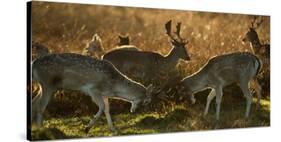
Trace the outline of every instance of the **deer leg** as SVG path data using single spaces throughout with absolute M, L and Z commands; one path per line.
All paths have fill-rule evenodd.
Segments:
M 212 89 L 207 98 L 206 108 L 205 109 L 204 116 L 206 116 L 208 114 L 209 106 L 211 102 L 216 95 L 216 93 L 215 89 Z
M 107 120 L 107 122 L 111 131 L 116 131 L 116 129 L 114 128 L 110 114 L 110 106 L 109 101 L 107 97 L 105 97 L 103 98 L 105 106 L 104 112 Z
M 37 114 L 36 114 L 38 110 L 39 106 L 39 103 L 42 96 L 42 89 L 40 85 L 36 84 L 37 85 L 38 85 L 36 89 L 38 89 L 36 91 L 36 95 L 33 99 L 32 97 L 32 119 L 34 119 Z M 35 89 L 32 89 L 32 93 L 34 93 L 33 90 Z M 36 87 L 31 87 L 34 88 Z
M 245 96 L 247 101 L 246 106 L 245 118 L 248 118 L 249 116 L 251 106 L 252 100 L 252 96 L 248 87 L 248 83 L 242 82 L 241 84 L 240 82 L 240 87 L 244 95 Z
M 42 93 L 42 89 L 41 85 L 37 84 L 33 84 L 32 87 L 32 94 L 35 93 L 36 93 L 35 97 L 33 98 L 32 99 L 33 106 L 38 105 L 38 103 L 39 101 L 37 100 L 40 100 Z
M 88 132 L 92 126 L 93 126 L 96 121 L 101 115 L 103 112 L 105 108 L 105 104 L 104 103 L 103 98 L 100 94 L 94 93 L 90 91 L 89 92 L 92 99 L 95 103 L 96 104 L 97 104 L 99 109 L 98 110 L 98 111 L 93 117 L 89 123 L 86 127 L 86 132 Z
M 216 95 L 216 121 L 218 122 L 219 121 L 219 117 L 221 105 L 222 95 L 223 95 L 222 88 L 223 87 L 218 87 L 215 89 Z
M 37 123 L 38 127 L 42 127 L 43 125 L 43 114 L 46 108 L 53 93 L 54 92 L 53 89 L 48 88 L 47 90 L 47 88 L 43 88 L 42 94 L 41 98 L 37 98 L 40 99 L 36 101 L 38 101 L 38 105 L 35 107 L 39 107 L 36 109 L 37 119 Z
M 131 113 L 135 112 L 138 106 L 138 105 L 140 102 L 138 99 L 137 101 L 133 101 L 132 103 L 131 110 L 130 108 Z
M 250 82 L 251 84 L 254 88 L 256 92 L 257 96 L 257 106 L 256 104 L 257 108 L 260 106 L 261 93 L 261 89 L 262 89 L 260 85 L 256 79 L 255 79 Z

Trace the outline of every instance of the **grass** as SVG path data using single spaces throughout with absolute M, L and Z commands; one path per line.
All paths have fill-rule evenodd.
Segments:
M 204 117 L 203 114 L 204 108 L 203 101 L 202 104 L 188 105 L 183 104 L 174 106 L 168 111 L 161 114 L 154 112 L 149 112 L 129 113 L 128 112 L 124 113 L 112 114 L 112 118 L 115 126 L 119 132 L 111 132 L 108 127 L 106 119 L 104 115 L 100 118 L 88 133 L 85 132 L 85 127 L 90 120 L 91 116 L 72 117 L 57 117 L 47 118 L 44 122 L 44 127 L 39 129 L 34 128 L 32 132 L 32 136 L 35 140 L 46 139 L 75 138 L 93 137 L 114 136 L 138 134 L 152 134 L 174 132 L 183 132 L 203 130 L 210 130 L 221 129 L 238 128 L 255 127 L 270 126 L 270 108 L 268 100 L 262 100 L 260 109 L 256 109 L 254 104 L 252 107 L 250 118 L 244 119 L 245 102 L 237 103 L 232 107 L 233 104 L 226 104 L 223 102 L 220 116 L 221 118 L 219 125 L 216 125 L 214 116 L 215 112 L 215 107 L 214 103 L 212 104 L 208 115 Z

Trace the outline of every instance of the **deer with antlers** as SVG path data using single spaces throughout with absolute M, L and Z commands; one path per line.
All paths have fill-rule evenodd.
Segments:
M 255 16 L 251 22 L 251 26 L 248 29 L 247 34 L 246 32 L 245 36 L 242 41 L 245 42 L 250 42 L 250 46 L 251 46 L 253 52 L 258 56 L 262 58 L 270 58 L 270 45 L 268 44 L 263 44 L 261 43 L 257 32 L 256 31 L 257 27 L 258 29 L 263 22 L 265 20 L 261 17 L 259 21 L 257 16 Z
M 172 48 L 167 55 L 164 56 L 158 53 L 146 51 L 122 50 L 114 50 L 105 54 L 102 59 L 109 61 L 118 69 L 123 73 L 135 80 L 141 81 L 142 83 L 147 84 L 153 83 L 153 80 L 157 80 L 162 77 L 166 75 L 167 73 L 175 68 L 177 64 L 180 59 L 188 61 L 190 58 L 186 49 L 185 46 L 189 41 L 183 39 L 180 34 L 181 27 L 181 23 L 177 24 L 175 33 L 176 37 L 172 36 L 172 22 L 170 19 L 165 25 L 166 33 L 171 39 Z
M 262 63 L 262 68 L 260 73 L 258 77 L 258 79 L 260 82 L 262 87 L 265 92 L 269 92 L 270 90 L 270 44 L 263 44 L 261 43 L 257 32 L 256 31 L 260 26 L 263 23 L 264 19 L 263 17 L 254 16 L 252 20 L 249 28 L 243 39 L 243 42 L 249 42 L 252 49 L 253 53 L 261 59 Z

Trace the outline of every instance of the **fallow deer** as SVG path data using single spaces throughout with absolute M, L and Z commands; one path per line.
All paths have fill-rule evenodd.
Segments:
M 94 103 L 98 105 L 99 109 L 87 126 L 86 129 L 87 131 L 93 126 L 95 122 L 101 115 L 104 111 L 110 130 L 115 130 L 113 125 L 109 111 L 109 105 L 108 98 L 115 98 L 124 100 L 132 103 L 131 112 L 135 111 L 139 105 L 147 105 L 151 100 L 151 94 L 153 89 L 151 85 L 146 88 L 141 84 L 130 79 L 118 71 L 110 62 L 89 57 L 78 54 L 68 53 L 63 53 L 61 54 L 52 54 L 36 59 L 32 65 L 32 80 L 40 83 L 43 92 L 33 103 L 32 109 L 33 108 L 37 118 L 36 122 L 39 127 L 43 125 L 43 114 L 53 93 L 54 93 L 58 90 L 64 89 L 71 90 L 77 90 L 82 92 L 86 95 L 89 95 Z
M 257 103 L 258 105 L 261 97 L 261 88 L 259 84 L 256 79 L 256 77 L 259 72 L 261 66 L 261 62 L 258 57 L 250 53 L 246 52 L 237 52 L 239 53 L 234 53 L 223 55 L 217 56 L 210 59 L 200 70 L 189 76 L 185 78 L 180 82 L 181 86 L 180 90 L 189 95 L 193 103 L 195 103 L 194 93 L 195 93 L 208 88 L 212 89 L 210 93 L 207 98 L 207 102 L 205 110 L 204 115 L 207 115 L 209 108 L 209 106 L 214 97 L 216 97 L 216 119 L 218 122 L 220 112 L 221 102 L 223 94 L 223 88 L 228 85 L 235 83 L 239 85 L 247 101 L 246 108 L 245 117 L 248 118 L 250 111 L 252 100 L 252 96 L 249 90 L 249 86 L 252 85 L 256 89 L 257 93 Z
M 261 17 L 259 22 L 258 20 L 257 22 L 258 18 L 259 17 L 254 17 L 252 21 L 251 20 L 251 25 L 248 29 L 247 33 L 246 33 L 244 38 L 241 40 L 244 42 L 250 42 L 250 47 L 251 45 L 252 50 L 256 55 L 261 57 L 262 58 L 270 58 L 270 45 L 268 44 L 263 44 L 261 43 L 257 32 L 256 29 L 260 27 L 264 20 Z
M 167 55 L 164 56 L 158 53 L 146 51 L 126 50 L 114 50 L 105 54 L 102 59 L 109 61 L 119 70 L 123 73 L 135 80 L 148 80 L 149 85 L 152 80 L 156 80 L 162 77 L 170 71 L 174 69 L 180 59 L 186 60 L 190 60 L 190 58 L 185 47 L 188 42 L 181 37 L 180 32 L 181 27 L 181 23 L 177 23 L 177 29 L 175 33 L 177 38 L 172 36 L 171 27 L 171 19 L 165 25 L 167 35 L 171 38 L 172 48 Z
M 262 65 L 261 73 L 259 75 L 258 79 L 260 82 L 264 92 L 269 92 L 270 90 L 270 44 L 262 44 L 259 38 L 257 31 L 256 31 L 260 26 L 263 23 L 264 19 L 265 18 L 261 17 L 254 16 L 254 18 L 252 19 L 250 27 L 249 27 L 247 32 L 244 37 L 243 40 L 244 43 L 249 42 L 253 53 L 261 59 L 263 64 Z

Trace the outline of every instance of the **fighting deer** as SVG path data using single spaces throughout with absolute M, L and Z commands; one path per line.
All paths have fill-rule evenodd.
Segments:
M 216 97 L 216 119 L 218 123 L 222 98 L 223 94 L 223 88 L 228 85 L 235 83 L 239 85 L 243 93 L 243 94 L 247 101 L 246 106 L 245 118 L 248 118 L 252 101 L 252 96 L 248 88 L 251 86 L 257 91 L 257 102 L 258 106 L 261 96 L 261 88 L 259 84 L 256 79 L 256 77 L 259 72 L 261 65 L 260 59 L 254 55 L 250 53 L 246 52 L 236 52 L 238 53 L 233 53 L 214 57 L 209 60 L 200 70 L 189 76 L 185 78 L 180 82 L 181 87 L 180 91 L 188 94 L 192 102 L 195 103 L 194 93 L 195 93 L 208 88 L 212 89 L 210 93 L 207 98 L 207 102 L 205 110 L 204 115 L 207 115 L 209 108 L 209 106 L 214 97 Z
M 150 84 L 152 80 L 157 80 L 162 77 L 170 71 L 175 68 L 177 64 L 180 59 L 187 60 L 191 60 L 186 50 L 185 46 L 188 42 L 181 37 L 180 32 L 181 27 L 181 23 L 178 23 L 176 27 L 177 29 L 175 33 L 177 37 L 172 36 L 171 27 L 172 22 L 170 19 L 165 25 L 166 30 L 166 34 L 171 38 L 172 48 L 167 55 L 163 56 L 161 54 L 147 51 L 124 50 L 114 50 L 105 54 L 102 59 L 109 61 L 119 70 L 131 78 L 145 82 L 147 82 L 143 80 L 149 80 L 147 84 Z
M 40 83 L 43 93 L 33 101 L 33 111 L 36 115 L 37 119 L 36 122 L 40 128 L 43 124 L 43 114 L 53 93 L 54 93 L 58 90 L 64 89 L 71 90 L 76 90 L 80 91 L 86 95 L 89 95 L 94 103 L 99 106 L 98 112 L 93 117 L 87 126 L 86 131 L 90 129 L 101 115 L 104 111 L 110 130 L 115 131 L 109 111 L 109 105 L 108 98 L 116 98 L 131 102 L 132 105 L 130 110 L 133 112 L 137 109 L 139 105 L 147 105 L 151 100 L 151 95 L 153 88 L 151 85 L 146 88 L 141 84 L 130 79 L 118 71 L 110 62 L 96 59 L 90 57 L 72 53 L 63 53 L 61 54 L 53 54 L 42 57 L 33 62 L 32 69 L 32 80 Z
M 83 50 L 82 53 L 83 55 L 87 55 L 95 57 L 100 59 L 103 54 L 105 54 L 105 51 L 103 46 L 102 41 L 99 35 L 95 33 L 92 39 L 89 43 L 88 42 L 86 46 Z M 133 45 L 130 45 L 130 41 L 129 36 L 125 36 L 119 35 L 118 38 L 119 38 L 119 42 L 116 47 L 115 47 L 111 50 L 140 50 L 140 49 Z
M 262 58 L 270 58 L 270 45 L 268 44 L 263 44 L 261 43 L 257 32 L 256 31 L 257 28 L 263 23 L 264 19 L 262 17 L 258 22 L 258 17 L 255 16 L 251 22 L 251 26 L 249 27 L 247 32 L 242 40 L 244 42 L 250 42 L 250 45 L 253 52 L 258 56 Z

